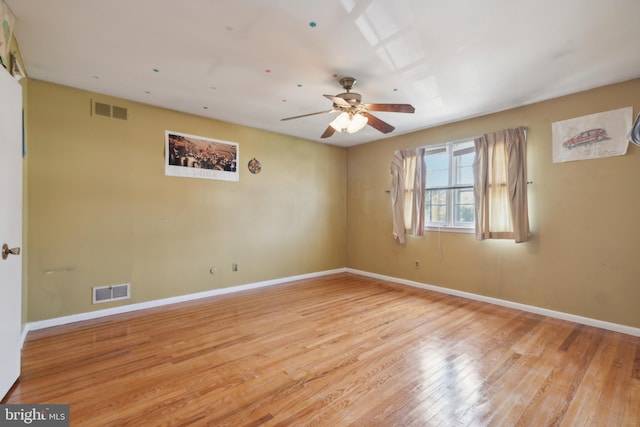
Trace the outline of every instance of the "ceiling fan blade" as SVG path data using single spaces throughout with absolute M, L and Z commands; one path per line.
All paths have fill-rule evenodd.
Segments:
M 332 109 L 332 110 L 323 111 L 319 112 L 311 113 L 297 116 L 285 118 L 281 119 L 281 121 L 291 120 L 294 119 L 306 117 L 315 115 L 324 114 L 330 113 L 336 111 Z
M 335 104 L 338 106 L 343 107 L 351 107 L 351 105 L 347 101 L 342 98 L 336 96 L 328 95 L 322 95 L 325 97 L 330 100 Z
M 415 109 L 412 105 L 408 104 L 365 104 L 365 108 L 370 111 L 392 112 L 409 113 L 414 113 Z
M 333 135 L 335 131 L 335 130 L 332 126 L 328 126 L 324 133 L 321 136 L 321 138 L 327 138 Z
M 385 122 L 370 114 L 365 112 L 364 115 L 368 120 L 367 124 L 379 131 L 386 134 L 392 132 L 395 128 L 391 125 Z

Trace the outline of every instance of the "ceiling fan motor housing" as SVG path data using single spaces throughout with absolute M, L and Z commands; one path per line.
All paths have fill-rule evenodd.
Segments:
M 357 82 L 356 78 L 350 77 L 344 77 L 339 80 L 340 85 L 345 89 L 348 93 Z
M 361 94 L 349 92 L 345 92 L 347 93 L 341 93 L 335 96 L 343 99 L 347 102 L 352 106 L 356 106 L 360 104 L 362 99 L 362 98 Z

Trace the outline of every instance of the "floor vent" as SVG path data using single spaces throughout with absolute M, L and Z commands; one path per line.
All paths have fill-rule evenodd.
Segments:
M 127 108 L 117 106 L 113 106 L 102 102 L 92 101 L 92 115 L 98 116 L 109 117 L 122 120 L 128 120 L 128 112 Z
M 99 303 L 119 300 L 126 299 L 130 299 L 130 284 L 120 284 L 122 285 L 105 286 L 97 287 L 93 287 L 93 304 Z

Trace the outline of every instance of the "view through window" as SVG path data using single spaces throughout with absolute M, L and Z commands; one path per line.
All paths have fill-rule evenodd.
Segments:
M 473 230 L 475 223 L 475 215 L 473 165 L 475 153 L 475 148 L 473 140 L 468 140 L 449 143 L 435 147 L 427 147 L 425 158 L 426 173 L 425 222 L 426 227 L 434 227 L 467 230 Z

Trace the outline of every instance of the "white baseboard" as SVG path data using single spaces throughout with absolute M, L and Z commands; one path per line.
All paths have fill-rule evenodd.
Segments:
M 196 293 L 145 302 L 126 305 L 99 310 L 33 322 L 27 323 L 23 329 L 22 340 L 23 344 L 28 332 L 35 330 L 56 326 L 118 314 L 151 308 L 209 297 L 216 296 L 286 283 L 294 281 L 346 272 L 346 268 L 339 268 L 341 269 L 330 270 L 258 282 L 248 284 L 217 289 Z
M 30 329 L 29 328 L 29 324 L 25 324 L 24 326 L 23 324 L 22 331 L 20 341 L 20 348 L 22 348 L 23 347 L 27 337 L 27 335 Z
M 417 282 L 353 269 L 347 268 L 347 272 L 391 282 L 438 292 L 506 307 L 560 319 L 622 333 L 634 336 L 640 336 L 640 328 L 633 327 L 580 316 L 552 310 L 481 295 Z
M 23 329 L 22 340 L 23 345 L 29 331 L 51 327 L 123 313 L 215 296 L 265 287 L 311 278 L 346 272 L 428 290 L 452 295 L 506 307 L 591 326 L 635 336 L 640 336 L 640 328 L 632 327 L 547 309 L 466 292 L 378 274 L 347 268 L 338 269 L 281 278 L 225 288 L 140 303 L 132 304 L 100 310 L 27 323 Z

